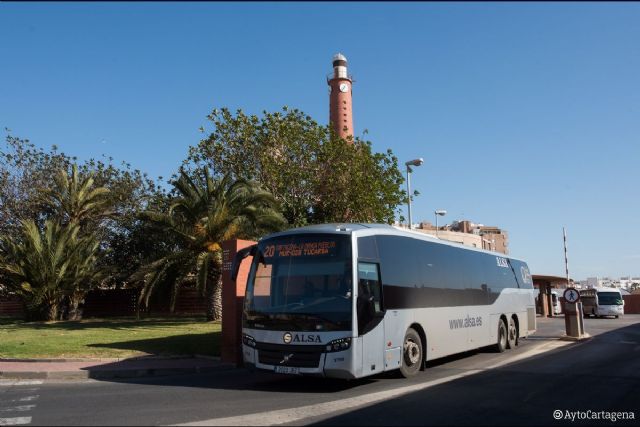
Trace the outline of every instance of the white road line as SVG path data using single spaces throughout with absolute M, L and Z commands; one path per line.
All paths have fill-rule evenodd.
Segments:
M 0 408 L 0 412 L 21 412 L 28 411 L 34 408 L 35 408 L 36 405 L 20 405 L 22 406 L 17 406 L 9 408 L 1 409 Z
M 43 380 L 22 380 L 4 379 L 0 379 L 0 386 L 13 386 L 34 385 L 39 385 L 43 384 Z
M 223 418 L 217 418 L 201 421 L 181 424 L 177 426 L 264 426 L 298 422 L 304 419 L 313 418 L 370 405 L 406 394 L 426 389 L 441 384 L 489 370 L 546 352 L 572 343 L 570 342 L 558 341 L 543 345 L 537 348 L 513 356 L 486 368 L 469 370 L 462 373 L 423 383 L 365 395 L 305 406 Z
M 15 417 L 13 418 L 0 418 L 0 426 L 22 425 L 29 424 L 31 423 L 32 417 Z
M 466 372 L 444 378 L 423 383 L 355 397 L 300 407 L 265 412 L 261 413 L 213 419 L 191 423 L 179 424 L 181 426 L 265 426 L 296 422 L 303 419 L 321 416 L 336 412 L 348 410 L 397 397 L 401 395 L 421 390 L 481 372 L 483 370 L 470 370 Z
M 18 401 L 22 402 L 26 402 L 35 400 L 40 396 L 38 395 L 31 395 L 33 396 L 28 396 L 18 399 Z
M 515 355 L 503 361 L 501 361 L 493 365 L 488 366 L 484 369 L 493 369 L 508 364 L 525 359 L 557 349 L 573 343 L 569 341 L 552 341 L 541 346 Z

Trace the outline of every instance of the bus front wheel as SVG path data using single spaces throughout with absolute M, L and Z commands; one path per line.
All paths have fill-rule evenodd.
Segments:
M 406 378 L 413 376 L 419 371 L 422 363 L 423 357 L 422 343 L 419 335 L 413 328 L 409 328 L 406 333 L 403 344 L 403 351 L 400 370 L 401 375 Z
M 496 352 L 501 353 L 505 351 L 507 347 L 507 328 L 505 324 L 504 320 L 500 319 L 498 326 L 497 342 L 494 347 Z

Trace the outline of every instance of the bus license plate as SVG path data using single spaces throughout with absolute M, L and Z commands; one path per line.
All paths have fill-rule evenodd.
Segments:
M 299 374 L 299 368 L 297 367 L 280 366 L 276 366 L 275 369 L 275 373 L 286 374 L 292 374 L 296 375 Z

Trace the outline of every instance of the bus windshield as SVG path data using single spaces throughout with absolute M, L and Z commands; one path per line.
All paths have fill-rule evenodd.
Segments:
M 352 318 L 351 248 L 349 236 L 329 234 L 296 234 L 264 240 L 260 242 L 253 260 L 249 276 L 245 298 L 244 317 L 247 327 L 280 330 L 307 330 L 311 331 L 334 330 L 350 330 Z
M 599 305 L 623 305 L 622 297 L 620 293 L 616 292 L 597 292 Z

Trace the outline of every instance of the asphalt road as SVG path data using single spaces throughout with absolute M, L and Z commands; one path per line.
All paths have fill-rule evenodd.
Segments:
M 298 425 L 473 425 L 640 424 L 639 420 L 595 420 L 594 416 L 605 417 L 600 411 L 634 412 L 634 417 L 640 417 L 640 315 L 628 315 L 621 319 L 585 319 L 586 329 L 595 337 L 582 343 L 567 343 L 555 339 L 563 330 L 563 319 L 538 319 L 538 333 L 515 349 L 499 354 L 483 351 L 471 352 L 431 363 L 429 368 L 409 381 L 387 374 L 356 381 L 344 381 L 293 377 L 264 374 L 252 375 L 243 370 L 222 371 L 210 374 L 111 381 L 53 382 L 27 382 L 0 385 L 0 424 L 63 425 L 161 425 L 189 423 L 208 425 L 268 425 L 280 423 Z M 562 410 L 562 418 L 581 410 L 592 419 L 554 421 L 553 410 Z

